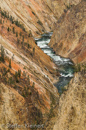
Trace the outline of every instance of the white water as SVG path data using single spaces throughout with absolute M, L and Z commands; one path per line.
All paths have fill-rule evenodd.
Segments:
M 43 51 L 45 53 L 50 56 L 57 65 L 59 68 L 60 75 L 59 82 L 58 81 L 55 85 L 58 89 L 60 93 L 61 91 L 61 87 L 67 85 L 67 84 L 73 76 L 73 70 L 72 65 L 74 64 L 69 60 L 71 59 L 61 57 L 61 56 L 56 55 L 52 49 L 52 48 L 49 47 L 48 44 L 50 41 L 52 34 L 53 33 L 49 33 L 47 34 L 43 34 L 41 38 L 35 38 L 35 40 L 37 44 Z

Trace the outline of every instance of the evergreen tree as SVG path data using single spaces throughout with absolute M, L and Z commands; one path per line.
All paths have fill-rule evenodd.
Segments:
M 19 73 L 15 72 L 15 79 L 17 83 L 19 82 L 18 78 L 18 74 Z
M 11 58 L 9 61 L 9 68 L 11 68 Z
M 22 33 L 20 32 L 19 34 L 21 38 Z
M 22 37 L 22 41 L 24 42 L 24 34 Z
M 28 85 L 30 85 L 30 79 L 29 74 L 27 78 L 28 82 Z
M 10 30 L 9 26 L 7 29 L 8 33 Z
M 35 84 L 34 81 L 32 86 L 34 89 Z
M 4 55 L 5 55 L 3 46 L 1 46 L 1 61 L 4 62 Z
M 18 32 L 16 32 L 16 37 L 18 37 Z
M 18 75 L 20 79 L 21 76 L 21 70 L 18 70 Z
M 33 48 L 33 57 L 35 54 L 35 48 Z
M 13 32 L 15 35 L 15 28 L 13 26 Z

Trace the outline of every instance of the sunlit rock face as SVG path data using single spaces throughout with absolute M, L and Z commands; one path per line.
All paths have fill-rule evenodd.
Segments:
M 4 1 L 6 0 L 2 0 L 1 2 L 0 0 L 0 4 L 1 8 L 5 9 L 5 10 L 11 14 L 14 18 L 19 20 L 24 24 L 28 31 L 31 30 L 33 34 L 34 35 L 38 35 L 47 31 L 51 31 L 53 27 L 54 23 L 56 23 L 57 19 L 56 20 L 55 15 L 46 2 L 47 1 L 38 0 L 34 1 L 36 0 L 11 0 L 13 1 L 8 0 Z
M 76 73 L 74 79 L 70 82 L 68 91 L 63 94 L 60 99 L 58 112 L 58 116 L 56 120 L 56 122 L 54 126 L 53 130 L 67 130 L 67 127 L 70 130 L 82 130 L 80 129 L 85 130 L 86 128 L 86 123 L 85 125 L 86 119 L 86 82 L 85 78 L 81 76 L 79 72 L 77 75 Z
M 54 26 L 58 19 L 61 15 L 63 12 L 64 14 L 64 9 L 67 9 L 67 5 L 68 6 L 71 4 L 76 4 L 76 1 L 73 2 L 69 1 L 71 2 L 61 0 L 62 1 L 58 0 L 57 1 L 55 0 L 46 0 L 48 1 L 44 0 L 15 0 L 9 1 L 11 0 L 1 0 L 0 3 L 0 7 L 5 10 L 16 19 L 17 19 L 23 23 L 28 31 L 31 30 L 34 36 L 37 36 L 41 34 L 42 33 L 52 31 Z M 79 1 L 81 0 L 77 1 L 77 4 Z
M 86 40 L 86 1 L 83 1 L 77 5 L 70 8 L 65 15 L 66 16 L 61 17 L 58 21 L 57 26 L 53 34 L 50 44 L 51 48 L 52 46 L 53 48 L 57 54 L 58 54 L 65 57 L 70 57 L 75 63 L 80 62 L 82 62 L 86 60 L 85 58 L 86 54 L 86 49 L 85 45 L 86 41 L 85 38 Z

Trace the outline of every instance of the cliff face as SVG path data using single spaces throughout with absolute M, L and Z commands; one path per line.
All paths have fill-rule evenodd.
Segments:
M 68 10 L 64 17 L 61 17 L 58 21 L 57 26 L 53 34 L 51 41 L 49 45 L 54 49 L 56 53 L 62 56 L 66 57 L 70 57 L 75 63 L 80 62 L 86 61 L 86 57 L 85 59 L 86 53 L 86 48 L 85 46 L 86 42 L 85 38 L 86 40 L 86 1 L 83 1 L 81 2 L 77 5 L 73 7 Z
M 83 77 L 80 73 L 76 73 L 78 74 L 75 74 L 75 76 L 73 80 L 72 79 L 69 85 L 68 84 L 68 88 L 67 92 L 64 92 L 64 93 L 61 97 L 59 102 L 58 117 L 56 120 L 56 122 L 53 130 L 68 130 L 66 129 L 73 130 L 85 130 L 86 128 L 86 122 L 85 124 L 86 120 L 86 81 L 85 77 Z

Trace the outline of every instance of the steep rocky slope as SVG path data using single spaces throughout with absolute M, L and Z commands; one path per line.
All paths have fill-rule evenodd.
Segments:
M 76 4 L 82 0 L 76 0 L 70 1 L 72 0 L 68 1 L 70 0 L 65 1 L 61 0 L 62 1 L 58 0 L 57 1 L 55 0 L 47 0 L 49 1 L 43 0 L 11 0 L 13 1 L 7 0 L 1 0 L 0 3 L 0 7 L 4 10 L 5 10 L 11 14 L 14 18 L 19 20 L 23 25 L 24 23 L 24 25 L 27 30 L 27 31 L 31 30 L 33 35 L 36 36 L 37 36 L 42 33 L 52 31 L 54 26 L 57 21 L 57 20 L 61 15 L 64 11 L 64 9 L 66 9 L 73 4 Z
M 66 11 L 67 11 L 68 8 L 74 5 L 76 5 L 80 2 L 82 1 L 80 0 L 48 0 L 46 1 L 48 5 L 54 13 L 56 17 L 57 18 L 58 18 Z
M 47 115 L 49 112 L 51 108 L 51 106 L 55 106 L 56 103 L 59 96 L 57 89 L 55 88 L 53 84 L 58 78 L 57 66 L 51 61 L 50 57 L 43 53 L 43 52 L 36 44 L 32 36 L 31 32 L 27 32 L 24 30 L 24 26 L 23 26 L 18 22 L 20 21 L 12 21 L 12 16 L 8 15 L 4 10 L 0 9 L 0 89 L 1 87 L 0 96 L 0 101 L 2 105 L 0 107 L 0 111 L 1 117 L 3 117 L 0 121 L 0 129 L 3 130 L 5 129 L 4 126 L 8 130 L 7 126 L 8 122 L 12 127 L 12 124 L 16 125 L 14 124 L 24 125 L 28 123 L 31 125 L 34 124 L 34 125 L 43 123 L 48 119 Z M 31 129 L 29 128 L 24 128 L 27 129 Z M 17 101 L 18 99 L 18 103 L 16 103 Z M 23 128 L 20 129 L 23 130 Z M 18 130 L 18 125 L 17 128 Z
M 69 9 L 64 17 L 61 17 L 58 21 L 57 26 L 54 32 L 51 40 L 50 45 L 55 51 L 58 54 L 65 57 L 69 57 L 76 63 L 82 62 L 86 61 L 86 48 L 85 46 L 86 42 L 85 38 L 86 40 L 86 1 L 82 0 L 84 1 L 81 2 L 77 5 Z
M 55 125 L 53 130 L 68 130 L 66 129 L 71 130 L 85 130 L 86 128 L 86 76 L 85 78 L 82 74 L 78 73 L 77 73 L 73 79 L 68 86 L 68 88 L 67 92 L 64 92 L 64 93 L 61 97 L 59 102 L 58 117 L 57 117 Z
M 7 11 L 16 19 L 17 19 L 22 22 L 28 31 L 31 30 L 34 35 L 37 35 L 43 33 L 47 31 L 51 31 L 54 24 L 57 20 L 56 20 L 55 16 L 52 11 L 44 0 L 43 1 L 41 0 L 42 1 L 36 0 L 37 1 L 33 0 L 12 0 L 14 1 L 6 0 L 2 0 L 1 2 L 0 0 L 0 4 L 1 8 Z
M 14 1 L 6 0 L 1 0 L 0 3 L 1 8 L 0 9 L 0 105 L 0 115 L 1 119 L 0 120 L 0 129 L 3 130 L 14 129 L 14 130 L 18 129 L 25 130 L 29 130 L 31 127 L 27 125 L 33 125 L 32 127 L 35 127 L 35 129 L 39 127 L 40 126 L 33 126 L 41 124 L 39 125 L 45 124 L 48 119 L 51 116 L 53 116 L 53 108 L 57 105 L 59 96 L 57 89 L 54 87 L 53 83 L 58 80 L 58 78 L 59 74 L 57 70 L 57 66 L 53 63 L 49 56 L 43 53 L 43 51 L 38 47 L 37 46 L 33 38 L 33 34 L 35 36 L 39 36 L 39 34 L 50 31 L 52 31 L 53 28 L 59 17 L 61 21 L 62 21 L 65 16 L 68 9 L 71 8 L 71 5 L 76 5 L 80 0 L 76 1 L 78 0 L 70 1 L 72 0 L 62 1 L 58 0 L 58 1 L 33 0 L 12 0 Z M 4 47 L 4 62 L 2 52 Z M 83 43 L 84 45 L 85 35 L 83 35 Z M 15 126 L 16 124 L 21 125 L 19 126 Z M 58 111 L 56 109 L 55 115 Z M 63 13 L 62 17 L 60 17 L 61 15 Z M 12 128 L 7 128 L 10 127 Z M 49 129 L 50 130 L 51 126 Z

